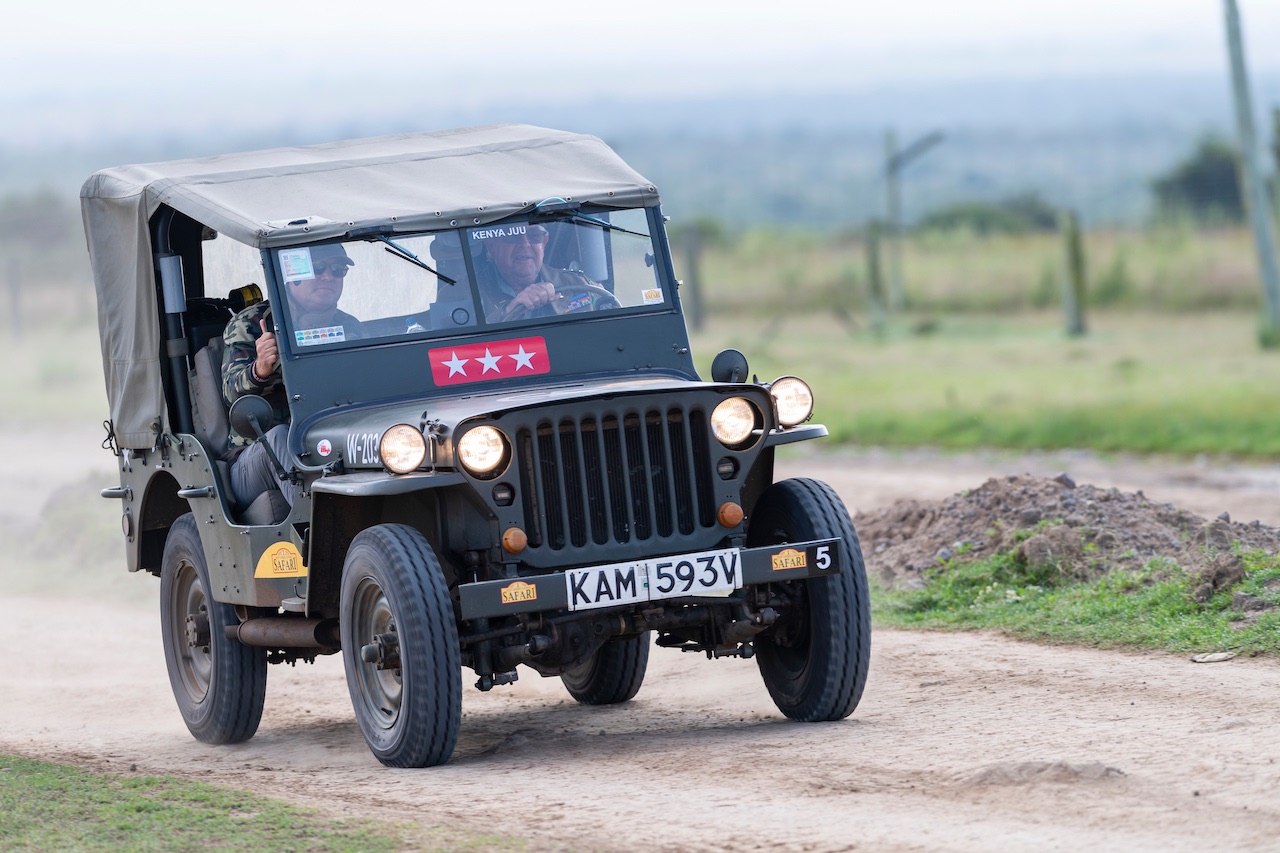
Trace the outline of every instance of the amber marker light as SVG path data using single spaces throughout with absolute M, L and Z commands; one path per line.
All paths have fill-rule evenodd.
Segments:
M 744 515 L 742 507 L 738 504 L 734 502 L 725 502 L 719 507 L 718 514 L 719 523 L 724 527 L 731 528 L 738 526 L 743 521 Z
M 521 529 L 517 527 L 511 527 L 505 531 L 502 537 L 502 542 L 504 549 L 511 554 L 518 554 L 526 548 L 528 541 L 527 534 Z

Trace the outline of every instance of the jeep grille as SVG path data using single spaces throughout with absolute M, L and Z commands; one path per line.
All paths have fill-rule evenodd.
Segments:
M 670 407 L 627 412 L 600 412 L 521 426 L 516 433 L 516 455 L 530 546 L 556 550 L 612 542 L 623 543 L 688 534 L 716 523 L 707 417 L 701 408 Z

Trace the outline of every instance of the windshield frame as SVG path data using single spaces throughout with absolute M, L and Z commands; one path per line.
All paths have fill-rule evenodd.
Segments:
M 641 314 L 679 312 L 663 231 L 657 208 L 610 208 L 587 206 L 542 214 L 514 216 L 482 225 L 460 225 L 446 229 L 404 232 L 390 228 L 369 229 L 341 240 L 276 247 L 264 250 L 264 262 L 284 310 L 277 311 L 275 322 L 282 347 L 295 357 L 376 346 L 423 342 L 439 343 L 460 336 L 514 334 L 519 328 L 542 329 Z M 392 322 L 408 320 L 415 312 L 370 318 L 344 308 L 344 300 L 337 307 L 371 329 L 362 336 L 302 343 L 307 331 L 297 326 L 297 309 L 287 296 L 287 253 L 342 245 L 353 254 L 377 246 L 408 269 L 438 290 L 431 307 L 443 305 L 442 296 L 459 287 L 452 311 L 466 320 L 412 332 L 405 322 L 398 331 L 391 330 Z M 523 316 L 508 320 L 485 317 L 484 277 L 489 274 L 480 252 L 471 245 L 474 232 L 513 229 L 530 226 L 559 228 L 572 238 L 598 234 L 600 256 L 596 260 L 609 275 L 602 286 L 616 288 L 621 277 L 649 276 L 641 296 L 629 292 L 627 298 L 637 303 L 599 310 Z M 428 238 L 437 246 L 452 235 L 453 245 L 445 247 L 452 261 L 423 256 L 416 244 Z M 632 255 L 621 267 L 619 240 L 626 242 Z M 583 270 L 574 270 L 574 276 L 559 277 L 596 284 Z M 628 219 L 620 226 L 609 220 L 620 214 Z M 360 275 L 361 265 L 352 267 L 350 276 Z M 635 252 L 643 252 L 642 261 L 636 261 Z M 555 267 L 558 276 L 569 271 Z

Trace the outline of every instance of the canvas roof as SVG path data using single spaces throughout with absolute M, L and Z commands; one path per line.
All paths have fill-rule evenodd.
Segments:
M 159 318 L 148 221 L 164 204 L 235 240 L 260 248 L 336 238 L 352 230 L 394 222 L 397 230 L 431 230 L 492 222 L 552 197 L 622 207 L 656 206 L 658 191 L 597 137 L 524 125 L 505 124 L 446 131 L 414 133 L 105 169 L 92 175 L 81 188 L 82 217 L 94 273 L 104 370 L 111 413 L 119 447 L 153 447 L 160 432 L 169 430 L 161 387 Z

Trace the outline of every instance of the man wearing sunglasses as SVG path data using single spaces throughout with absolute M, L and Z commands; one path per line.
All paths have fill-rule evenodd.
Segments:
M 486 321 L 495 322 L 527 316 L 541 317 L 572 310 L 590 309 L 590 304 L 568 305 L 565 294 L 575 284 L 594 284 L 582 272 L 558 269 L 544 265 L 544 254 L 549 238 L 548 229 L 542 225 L 516 223 L 496 228 L 474 229 L 471 239 L 483 247 L 483 262 L 478 264 L 480 288 Z
M 263 302 L 246 307 L 230 321 L 224 333 L 223 395 L 228 406 L 239 397 L 251 394 L 261 396 L 272 405 L 273 417 L 265 437 L 278 459 L 286 460 L 289 408 L 279 366 L 279 349 L 269 303 Z M 359 320 L 337 308 L 346 275 L 354 263 L 341 244 L 323 244 L 290 251 L 296 266 L 292 271 L 282 262 L 287 279 L 285 286 L 291 322 L 301 346 L 312 340 L 327 341 L 363 337 Z M 241 435 L 232 428 L 230 432 L 231 455 L 230 480 L 237 506 L 244 507 L 269 488 L 279 489 L 291 506 L 293 501 L 293 483 L 280 480 L 262 443 L 254 443 L 254 437 Z

